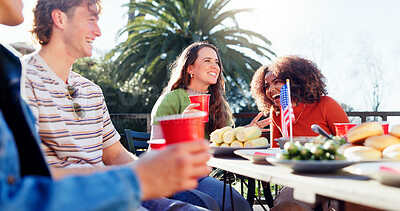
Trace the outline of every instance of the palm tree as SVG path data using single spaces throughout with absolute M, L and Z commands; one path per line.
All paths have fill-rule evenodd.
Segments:
M 270 41 L 262 35 L 252 31 L 239 28 L 235 15 L 245 12 L 250 12 L 252 9 L 237 9 L 224 11 L 225 7 L 231 0 L 158 0 L 136 1 L 132 0 L 129 5 L 131 14 L 137 14 L 129 22 L 126 28 L 122 30 L 121 34 L 127 32 L 128 36 L 127 40 L 119 45 L 108 54 L 108 58 L 116 57 L 117 67 L 114 71 L 115 79 L 120 82 L 132 81 L 134 79 L 135 87 L 144 92 L 150 91 L 154 94 L 159 94 L 168 81 L 169 74 L 167 65 L 176 58 L 183 49 L 195 41 L 207 41 L 218 47 L 220 52 L 225 71 L 225 77 L 227 81 L 227 86 L 241 91 L 233 93 L 236 97 L 240 95 L 244 98 L 254 71 L 262 64 L 243 52 L 251 52 L 269 59 L 276 54 L 269 49 Z

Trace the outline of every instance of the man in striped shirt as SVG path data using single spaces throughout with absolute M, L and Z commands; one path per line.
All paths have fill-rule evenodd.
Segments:
M 134 155 L 127 151 L 119 141 L 120 137 L 113 125 L 110 118 L 101 88 L 92 82 L 76 73 L 70 70 L 76 59 L 83 57 L 90 57 L 92 53 L 92 44 L 96 37 L 101 36 L 101 32 L 97 24 L 99 12 L 101 8 L 98 0 L 71 0 L 67 1 L 39 0 L 34 11 L 35 16 L 34 21 L 33 32 L 42 47 L 39 51 L 25 57 L 27 68 L 25 86 L 25 92 L 31 109 L 36 119 L 36 126 L 42 141 L 41 146 L 46 156 L 46 160 L 50 167 L 53 176 L 59 178 L 66 175 L 88 173 L 104 170 L 107 166 L 127 164 L 137 159 Z M 198 210 L 198 207 L 172 200 L 159 200 L 143 206 L 156 210 L 165 209 L 176 205 L 186 210 Z M 154 208 L 154 204 L 160 205 Z
M 72 71 L 71 68 L 76 59 L 83 57 L 88 57 L 92 55 L 92 44 L 96 37 L 100 36 L 101 32 L 97 24 L 100 7 L 99 2 L 95 3 L 83 0 L 66 1 L 62 3 L 48 0 L 39 1 L 34 11 L 35 15 L 33 33 L 42 46 L 40 50 L 26 57 L 26 70 L 25 93 L 29 100 L 29 104 L 37 121 L 36 125 L 42 141 L 42 146 L 48 163 L 52 168 L 55 176 L 59 175 L 56 169 L 65 168 L 82 168 L 87 167 L 92 168 L 123 164 L 135 160 L 134 156 L 125 149 L 119 141 L 120 137 L 116 131 L 110 119 L 101 88 L 87 79 Z M 46 14 L 48 5 L 55 7 L 50 14 Z M 54 23 L 48 23 L 47 17 L 52 19 Z
M 21 93 L 21 85 L 24 79 L 24 67 L 13 48 L 0 42 L 0 191 L 0 210 L 50 210 L 54 211 L 63 210 L 135 210 L 139 208 L 140 201 L 162 196 L 167 196 L 179 191 L 195 187 L 197 181 L 196 177 L 205 176 L 210 170 L 206 163 L 209 156 L 207 144 L 200 142 L 189 142 L 172 146 L 159 153 L 149 153 L 138 161 L 122 166 L 106 169 L 96 174 L 71 176 L 60 180 L 54 180 L 51 176 L 39 146 L 40 139 L 34 126 L 34 118 Z M 0 24 L 11 26 L 20 24 L 23 20 L 22 11 L 23 5 L 21 0 L 0 0 Z

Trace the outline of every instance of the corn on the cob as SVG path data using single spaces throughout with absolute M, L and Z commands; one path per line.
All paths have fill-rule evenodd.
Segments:
M 261 129 L 257 126 L 250 126 L 252 127 L 248 127 L 241 130 L 236 133 L 236 136 L 238 140 L 244 142 L 248 140 L 254 139 L 260 137 L 262 133 Z
M 208 146 L 211 147 L 219 147 L 221 145 L 213 142 Z
M 230 147 L 230 144 L 226 143 L 223 143 L 219 146 L 222 147 Z
M 214 131 L 210 134 L 211 140 L 212 142 L 217 143 L 219 144 L 223 142 L 223 134 L 228 131 L 233 129 L 231 128 L 233 127 L 227 126 L 222 128 L 221 128 Z
M 236 141 L 236 133 L 240 130 L 244 128 L 245 127 L 237 127 L 232 130 L 228 131 L 223 134 L 223 141 L 226 143 L 232 143 L 235 139 Z
M 245 143 L 244 141 L 244 147 L 256 147 L 267 146 L 268 144 L 268 139 L 264 137 L 262 137 L 255 139 L 246 141 Z
M 230 146 L 233 147 L 243 147 L 243 143 L 239 141 L 235 140 L 237 141 L 233 141 Z

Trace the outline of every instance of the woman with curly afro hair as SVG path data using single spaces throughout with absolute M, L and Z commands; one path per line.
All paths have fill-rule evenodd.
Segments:
M 333 123 L 348 123 L 349 120 L 343 108 L 334 100 L 327 96 L 326 84 L 326 80 L 316 65 L 312 61 L 296 56 L 284 56 L 276 58 L 275 62 L 268 66 L 263 66 L 258 69 L 254 75 L 251 84 L 251 88 L 252 96 L 255 100 L 259 110 L 266 116 L 269 114 L 271 120 L 270 129 L 272 143 L 272 147 L 277 147 L 277 143 L 272 140 L 282 137 L 280 111 L 280 90 L 288 78 L 290 81 L 290 90 L 292 103 L 295 117 L 292 130 L 294 136 L 317 136 L 317 134 L 311 130 L 311 124 L 317 124 L 328 133 L 336 135 Z M 315 206 L 292 199 L 293 189 L 284 187 L 274 201 L 274 209 L 279 210 L 288 210 L 285 208 L 295 208 L 292 210 L 310 210 Z
M 347 115 L 340 105 L 334 100 L 327 95 L 325 78 L 317 67 L 312 61 L 296 56 L 283 56 L 276 59 L 274 63 L 268 66 L 263 66 L 258 69 L 254 75 L 251 84 L 251 91 L 253 96 L 260 111 L 267 115 L 269 114 L 271 119 L 271 140 L 282 137 L 280 113 L 280 88 L 284 85 L 286 80 L 290 79 L 291 96 L 295 118 L 293 122 L 293 136 L 318 136 L 311 129 L 311 124 L 317 124 L 329 133 L 335 135 L 335 131 L 333 123 L 340 122 L 349 122 Z M 276 142 L 273 142 L 273 146 L 276 146 Z

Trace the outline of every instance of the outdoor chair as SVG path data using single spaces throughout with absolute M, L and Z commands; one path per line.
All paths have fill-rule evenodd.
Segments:
M 132 153 L 133 153 L 138 156 L 143 153 L 148 149 L 149 145 L 147 142 L 150 138 L 150 133 L 141 132 L 133 131 L 129 129 L 125 129 L 126 143 L 125 143 L 128 150 L 129 151 Z
M 274 206 L 273 203 L 273 198 L 270 187 L 270 183 L 266 183 L 266 187 L 264 188 L 263 186 L 264 200 L 263 202 L 261 199 L 260 187 L 262 187 L 261 183 L 262 182 L 257 180 L 243 176 L 238 174 L 234 174 L 230 172 L 226 171 L 221 171 L 223 172 L 222 181 L 226 184 L 224 185 L 223 202 L 223 207 L 224 209 L 225 201 L 225 195 L 229 193 L 225 193 L 225 185 L 229 185 L 230 187 L 230 195 L 232 195 L 232 184 L 235 180 L 235 178 L 239 178 L 241 183 L 241 189 L 240 191 L 241 195 L 244 195 L 244 188 L 246 185 L 247 189 L 247 197 L 246 199 L 250 205 L 251 206 L 255 205 L 254 200 L 256 199 L 259 205 L 261 205 L 261 206 L 263 210 L 268 210 Z M 256 193 L 256 183 L 258 183 L 258 196 Z M 264 207 L 264 202 L 268 207 L 268 208 Z M 233 203 L 231 205 L 233 208 Z

